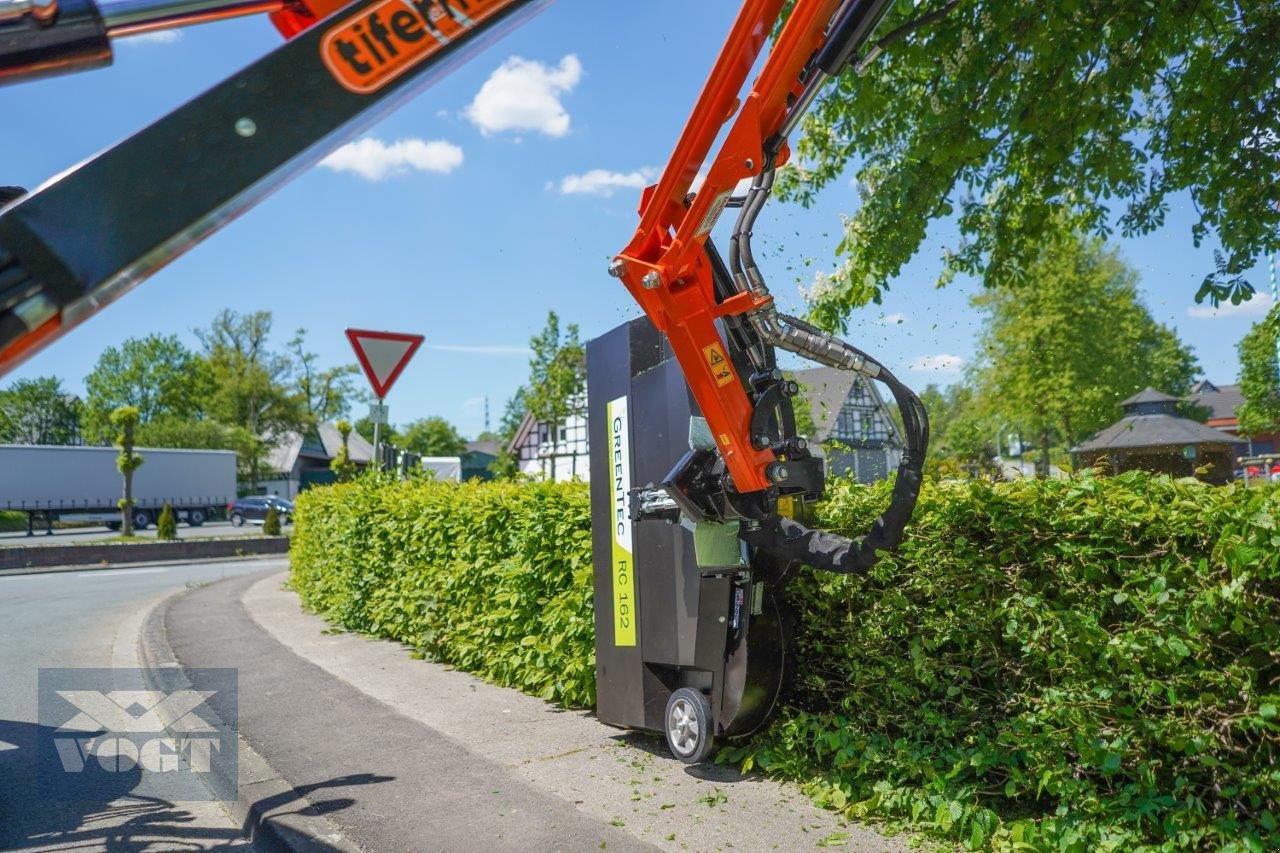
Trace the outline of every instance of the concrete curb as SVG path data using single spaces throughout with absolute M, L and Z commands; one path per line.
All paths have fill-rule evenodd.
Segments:
M 220 778 L 218 787 L 235 789 L 236 799 L 223 803 L 233 820 L 240 823 L 243 833 L 258 851 L 304 851 L 308 853 L 354 853 L 359 849 L 344 837 L 335 825 L 322 816 L 307 813 L 296 808 L 307 803 L 237 732 L 238 752 L 237 779 Z M 191 688 L 191 683 L 169 644 L 165 622 L 170 606 L 189 590 L 178 591 L 158 602 L 144 618 L 138 638 L 138 657 L 150 688 L 167 692 Z M 258 804 L 269 801 L 284 804 L 264 811 Z M 222 727 L 222 723 L 204 714 L 204 718 L 216 727 Z
M 146 561 L 203 559 L 287 553 L 290 541 L 286 536 L 260 537 L 245 536 L 165 541 L 52 545 L 0 548 L 0 569 L 23 569 L 72 565 L 108 565 Z
M 254 554 L 229 557 L 211 557 L 199 559 L 176 559 L 104 564 L 103 563 L 10 569 L 0 569 L 0 577 L 67 572 L 78 572 L 100 570 L 123 570 L 158 566 L 181 565 L 195 565 L 256 560 L 268 561 L 281 558 L 281 554 Z

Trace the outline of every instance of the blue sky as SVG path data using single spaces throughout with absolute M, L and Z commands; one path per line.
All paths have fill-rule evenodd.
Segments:
M 193 332 L 222 308 L 273 311 L 280 346 L 298 326 L 310 330 L 310 345 L 326 363 L 354 362 L 342 331 L 348 326 L 423 333 L 427 342 L 388 397 L 393 422 L 442 414 L 471 436 L 483 428 L 484 397 L 488 396 L 495 424 L 505 400 L 527 375 L 527 342 L 553 308 L 590 338 L 638 314 L 637 308 L 604 268 L 635 227 L 638 190 L 664 164 L 738 5 L 735 1 L 612 3 L 560 0 L 378 125 L 325 166 L 309 171 L 5 379 L 57 374 L 76 392 L 104 347 L 153 332 L 174 333 L 197 346 Z M 0 183 L 34 186 L 162 115 L 280 42 L 266 18 L 255 18 L 118 41 L 115 64 L 107 69 L 0 89 Z M 941 250 L 955 234 L 943 221 L 879 306 L 871 306 L 854 319 L 850 337 L 919 388 L 929 381 L 947 384 L 972 354 L 979 319 L 969 307 L 970 281 L 934 290 Z M 1210 316 L 1192 306 L 1198 280 L 1212 265 L 1212 246 L 1191 247 L 1191 203 L 1183 201 L 1156 235 L 1120 242 L 1122 253 L 1141 273 L 1149 307 L 1193 346 L 1208 377 L 1231 382 L 1237 374 L 1235 344 L 1268 301 Z M 773 203 L 755 230 L 773 288 L 786 310 L 802 311 L 798 288 L 835 265 L 841 214 L 857 208 L 856 192 L 844 180 L 827 189 L 812 209 Z M 1264 292 L 1268 281 L 1261 265 L 1250 278 Z

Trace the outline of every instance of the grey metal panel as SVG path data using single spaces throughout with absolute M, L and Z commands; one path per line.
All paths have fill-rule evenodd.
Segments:
M 609 453 L 609 427 L 605 413 L 608 402 L 630 393 L 631 355 L 635 338 L 645 336 L 646 330 L 636 325 L 649 326 L 646 320 L 637 320 L 614 329 L 587 344 L 588 425 L 589 443 L 593 450 L 590 460 L 590 480 L 596 640 L 597 716 L 605 724 L 627 727 L 643 727 L 645 723 L 643 687 L 645 681 L 640 649 L 645 636 L 644 624 L 639 625 L 636 647 L 615 645 L 613 602 L 612 539 L 612 474 Z M 650 325 L 647 335 L 655 335 Z M 638 603 L 643 611 L 643 598 Z
M 662 521 L 646 521 L 635 526 L 637 577 L 644 606 L 641 611 L 642 653 L 646 662 L 673 666 L 690 663 L 691 647 L 681 656 L 681 635 L 691 641 L 697 619 L 686 615 L 682 605 L 685 569 L 697 570 L 691 534 L 678 524 Z M 632 398 L 634 402 L 633 435 L 635 462 L 633 485 L 660 484 L 687 449 L 690 409 L 686 384 L 676 361 L 669 360 L 632 379 Z
M 116 466 L 118 452 L 115 448 L 62 446 L 0 445 L 0 508 L 17 509 L 113 507 L 122 495 L 122 478 Z M 134 496 L 137 506 L 160 506 L 167 500 L 177 507 L 226 505 L 236 497 L 236 456 L 234 451 L 138 448 L 144 462 L 134 475 Z

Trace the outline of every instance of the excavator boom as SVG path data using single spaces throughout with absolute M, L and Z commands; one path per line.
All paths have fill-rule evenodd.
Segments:
M 639 226 L 609 267 L 668 341 L 704 420 L 711 446 L 693 451 L 639 502 L 652 508 L 676 504 L 687 519 L 742 522 L 744 541 L 834 571 L 863 571 L 897 542 L 914 506 L 927 437 L 927 418 L 918 398 L 872 357 L 823 331 L 779 312 L 751 252 L 752 226 L 789 151 L 787 138 L 826 83 L 860 58 L 890 0 L 794 0 L 745 0 L 662 175 L 641 197 Z M 429 83 L 547 0 L 155 0 L 122 0 L 99 7 L 90 0 L 0 0 L 0 83 L 109 62 L 111 36 L 266 11 L 287 40 L 283 45 L 167 116 L 0 210 L 0 376 L 80 323 Z M 823 462 L 796 432 L 791 400 L 799 388 L 776 367 L 775 348 L 888 385 L 902 414 L 907 439 L 891 506 L 866 538 L 854 540 L 810 530 L 778 507 L 822 497 Z M 724 259 L 709 241 L 716 223 L 731 209 L 738 217 Z M 773 43 L 754 80 L 747 82 L 769 40 Z

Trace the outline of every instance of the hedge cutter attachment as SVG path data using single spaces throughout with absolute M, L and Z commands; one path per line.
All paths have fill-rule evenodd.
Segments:
M 927 415 L 917 396 L 878 361 L 838 337 L 778 311 L 752 251 L 753 227 L 790 152 L 788 138 L 829 80 L 873 60 L 886 42 L 870 43 L 890 0 L 745 0 L 662 176 L 641 194 L 639 227 L 609 266 L 646 315 L 600 337 L 587 347 L 600 719 L 614 724 L 662 729 L 677 757 L 701 761 L 715 735 L 747 734 L 766 720 L 786 682 L 788 638 L 784 578 L 798 563 L 840 573 L 863 573 L 899 542 L 915 506 L 928 436 Z M 0 83 L 109 63 L 113 37 L 241 15 L 267 12 L 286 40 L 283 45 L 157 122 L 27 194 L 12 191 L 0 210 L 0 375 L 102 308 L 473 52 L 491 37 L 546 3 L 540 0 L 119 0 L 0 0 Z M 777 367 L 777 349 L 887 385 L 901 412 L 905 442 L 889 506 L 863 537 L 852 538 L 807 527 L 805 508 L 825 493 L 823 460 L 797 431 L 793 403 L 800 388 Z M 725 211 L 737 212 L 723 257 L 710 240 Z M 773 45 L 750 87 L 746 80 L 770 37 Z

